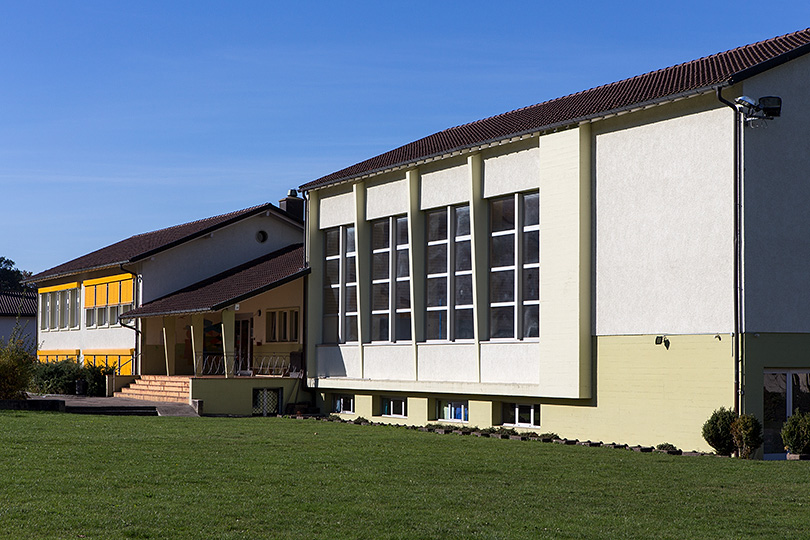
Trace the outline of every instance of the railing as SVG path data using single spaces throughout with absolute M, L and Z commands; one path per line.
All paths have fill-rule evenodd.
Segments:
M 290 353 L 276 353 L 276 354 L 248 357 L 236 357 L 233 360 L 231 375 L 240 377 L 263 376 L 291 377 L 296 378 L 302 375 L 299 366 L 291 365 Z M 198 355 L 197 364 L 200 375 L 217 375 L 224 376 L 226 364 L 224 355 L 210 354 Z

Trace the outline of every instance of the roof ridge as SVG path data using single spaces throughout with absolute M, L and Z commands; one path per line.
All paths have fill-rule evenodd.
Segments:
M 152 234 L 164 231 L 168 231 L 170 230 L 219 218 L 223 218 L 254 210 L 272 203 L 266 202 L 265 203 L 226 213 L 190 221 L 154 230 L 136 234 L 122 240 L 141 237 Z
M 564 127 L 580 120 L 663 100 L 671 96 L 683 96 L 720 85 L 732 84 L 810 52 L 810 28 L 799 30 L 644 73 L 531 105 L 444 129 L 356 163 L 301 185 L 303 191 L 322 187 L 414 163 L 451 152 L 553 127 Z

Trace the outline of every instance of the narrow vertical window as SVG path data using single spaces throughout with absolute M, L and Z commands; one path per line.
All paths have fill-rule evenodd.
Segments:
M 490 250 L 489 254 L 490 270 L 489 284 L 490 292 L 490 338 L 523 338 L 539 336 L 539 248 L 539 193 L 528 193 L 493 199 L 490 203 Z
M 371 341 L 377 342 L 386 341 L 403 341 L 411 339 L 410 270 L 408 236 L 408 224 L 406 216 L 384 218 L 371 222 L 371 258 L 372 262 L 371 277 Z
M 323 307 L 323 343 L 336 343 L 358 341 L 357 321 L 357 286 L 355 233 L 354 226 L 339 226 L 324 231 L 324 260 Z
M 427 213 L 427 293 L 426 336 L 428 340 L 443 340 L 470 339 L 474 338 L 473 323 L 473 294 L 472 265 L 469 206 L 465 205 L 434 210 Z
M 43 293 L 39 295 L 40 307 L 39 306 L 40 321 L 40 330 L 47 330 L 49 327 L 49 293 Z

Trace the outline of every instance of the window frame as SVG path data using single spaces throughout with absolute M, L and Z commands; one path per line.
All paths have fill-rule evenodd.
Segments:
M 300 308 L 296 307 L 289 307 L 285 308 L 269 308 L 265 309 L 265 343 L 300 343 Z
M 407 397 L 399 397 L 383 396 L 380 400 L 380 415 L 384 417 L 401 418 L 407 418 Z M 402 410 L 401 414 L 394 411 L 394 404 L 398 404 L 401 406 L 396 408 Z M 390 412 L 386 413 L 386 408 Z
M 469 402 L 466 400 L 453 400 L 441 399 L 437 401 L 437 419 L 446 422 L 469 423 Z M 455 418 L 453 413 L 457 407 L 461 412 L 461 418 Z M 449 407 L 450 413 L 449 417 L 446 416 L 447 407 Z
M 475 338 L 475 305 L 472 288 L 470 292 L 470 303 L 457 303 L 457 283 L 468 276 L 472 287 L 474 289 L 473 271 L 474 261 L 472 257 L 472 228 L 469 218 L 470 204 L 459 204 L 432 209 L 425 212 L 426 242 L 426 257 L 427 263 L 425 289 L 425 341 L 430 342 L 472 342 Z M 430 272 L 430 250 L 444 245 L 445 251 L 443 272 Z M 444 297 L 445 301 L 444 305 L 431 301 L 429 284 L 431 279 L 438 280 L 445 279 Z M 430 217 L 444 213 L 444 238 L 430 240 Z M 470 311 L 472 316 L 472 331 L 470 337 L 460 337 L 459 327 L 457 317 L 462 311 Z M 429 321 L 431 313 L 443 313 L 445 322 L 445 331 L 439 337 L 431 336 Z M 470 254 L 470 268 L 458 269 L 457 250 L 462 244 L 467 244 Z M 467 233 L 458 234 L 458 216 L 461 209 L 467 212 Z
M 412 342 L 412 311 L 411 298 L 410 251 L 407 215 L 399 214 L 369 221 L 369 227 L 372 235 L 371 250 L 372 271 L 370 277 L 370 289 L 371 294 L 370 311 L 370 323 L 371 333 L 369 341 L 373 343 L 383 343 Z M 375 299 L 374 294 L 375 286 L 388 286 L 387 304 L 385 308 L 374 306 Z M 387 253 L 388 263 L 386 270 L 386 276 L 375 276 L 374 261 L 376 257 Z M 375 235 L 376 225 L 386 224 L 387 228 L 387 238 L 384 246 L 375 248 Z M 375 334 L 375 319 L 382 320 L 387 317 L 387 339 Z M 407 306 L 399 307 L 397 292 L 399 287 L 404 287 L 408 290 L 407 301 Z M 401 256 L 408 258 L 407 274 L 400 276 L 398 270 L 398 261 Z M 398 323 L 400 319 L 407 320 L 407 326 L 400 333 Z M 403 226 L 405 234 L 404 243 L 399 242 L 399 237 Z
M 326 296 L 322 294 L 322 302 L 321 343 L 326 344 L 359 343 L 359 317 L 357 291 L 357 247 L 356 228 L 352 225 L 341 225 L 322 230 L 323 244 L 323 279 L 322 290 L 336 291 L 337 297 L 337 313 L 328 313 L 324 306 Z M 338 235 L 338 250 L 336 254 L 328 254 L 328 235 L 336 231 Z M 337 282 L 328 281 L 327 269 L 330 261 L 338 261 L 338 271 Z M 331 319 L 335 319 L 336 325 L 335 331 L 336 335 L 334 340 L 327 339 L 327 322 Z M 354 294 L 354 310 L 347 310 L 348 296 L 353 288 Z M 348 282 L 349 264 L 354 264 L 354 280 Z M 354 336 L 348 336 L 352 318 L 354 322 Z
M 333 397 L 332 412 L 336 414 L 356 414 L 355 405 L 355 396 L 352 394 L 335 394 Z M 346 405 L 348 401 L 348 408 Z
M 539 341 L 540 309 L 540 256 L 539 233 L 540 229 L 539 210 L 539 191 L 528 191 L 489 199 L 489 236 L 488 249 L 489 293 L 489 339 L 493 341 Z M 494 231 L 494 204 L 510 201 L 514 221 L 511 228 Z M 513 254 L 510 264 L 502 264 L 496 265 L 494 245 L 497 239 L 512 235 L 512 248 Z M 493 279 L 497 274 L 512 273 L 511 300 L 498 300 L 494 299 L 495 290 Z M 497 335 L 495 309 L 503 313 L 507 308 L 511 310 L 511 335 Z M 528 261 L 524 241 L 535 233 L 538 239 L 537 261 Z M 536 223 L 526 223 L 526 201 L 528 197 L 537 198 L 537 214 L 538 218 Z M 537 273 L 536 298 L 528 298 L 529 289 L 525 275 L 534 269 Z M 528 324 L 524 315 L 526 310 L 536 310 L 537 314 L 533 321 L 536 335 L 528 335 L 533 324 Z
M 541 426 L 541 405 L 537 404 L 514 402 L 502 402 L 502 424 L 505 426 L 510 426 L 526 428 L 537 428 Z M 530 421 L 529 423 L 519 421 L 521 413 L 521 407 L 526 407 L 529 409 Z M 512 422 L 507 421 L 506 412 L 511 409 L 513 415 L 514 421 Z

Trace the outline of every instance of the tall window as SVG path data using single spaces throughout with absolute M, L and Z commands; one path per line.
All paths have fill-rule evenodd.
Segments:
M 358 340 L 357 313 L 357 288 L 356 263 L 355 230 L 353 226 L 341 226 L 325 230 L 324 256 L 325 260 L 324 270 L 323 343 L 353 342 Z
M 265 340 L 268 342 L 299 342 L 299 310 L 295 308 L 282 309 L 266 310 L 266 333 Z
M 78 286 L 74 284 L 66 286 L 57 286 L 55 290 L 42 289 L 39 296 L 40 329 L 44 331 L 74 329 L 79 328 L 80 299 Z
M 539 292 L 540 288 L 539 273 L 539 193 L 526 193 L 495 199 L 490 202 L 490 338 L 531 338 L 539 336 Z
M 372 237 L 371 306 L 371 341 L 398 341 L 411 339 L 410 273 L 409 267 L 408 226 L 406 215 L 381 219 L 371 222 Z
M 473 312 L 471 238 L 470 233 L 469 206 L 465 205 L 434 210 L 427 213 L 427 293 L 426 336 L 427 340 L 473 339 Z

